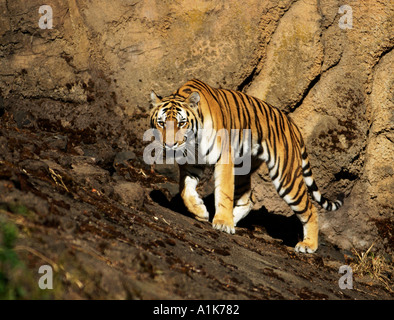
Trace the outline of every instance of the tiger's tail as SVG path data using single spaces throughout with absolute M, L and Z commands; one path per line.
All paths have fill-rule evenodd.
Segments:
M 308 190 L 312 197 L 320 206 L 326 210 L 331 211 L 335 211 L 339 209 L 343 204 L 344 194 L 339 195 L 337 200 L 333 201 L 329 200 L 322 195 L 318 189 L 318 188 L 313 177 L 312 172 L 309 161 L 305 146 L 303 146 L 301 151 L 302 161 L 302 166 L 303 178 L 307 186 Z

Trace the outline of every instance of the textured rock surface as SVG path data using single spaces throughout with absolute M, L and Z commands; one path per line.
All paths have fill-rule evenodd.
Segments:
M 394 201 L 392 195 L 394 189 L 393 168 L 394 141 L 393 124 L 393 26 L 394 6 L 392 1 L 347 1 L 353 12 L 353 29 L 341 29 L 338 24 L 342 14 L 337 13 L 341 1 L 213 1 L 174 1 L 51 1 L 53 12 L 53 29 L 43 30 L 38 27 L 40 1 L 0 1 L 0 114 L 11 113 L 20 128 L 38 128 L 53 132 L 61 129 L 68 136 L 49 144 L 62 143 L 69 149 L 78 138 L 83 143 L 73 150 L 83 156 L 94 157 L 104 169 L 110 170 L 115 155 L 122 150 L 133 150 L 137 157 L 134 162 L 141 162 L 142 148 L 142 133 L 147 126 L 147 98 L 151 89 L 162 95 L 168 94 L 188 79 L 196 77 L 214 86 L 241 90 L 264 99 L 289 113 L 304 134 L 316 179 L 322 191 L 330 198 L 341 192 L 346 194 L 345 205 L 339 212 L 320 215 L 321 231 L 333 242 L 344 248 L 367 248 L 374 242 L 378 249 L 389 249 L 393 235 L 378 228 L 376 221 L 393 219 Z M 277 195 L 263 170 L 255 175 L 254 185 L 258 208 L 264 206 L 270 211 L 290 215 L 290 211 Z

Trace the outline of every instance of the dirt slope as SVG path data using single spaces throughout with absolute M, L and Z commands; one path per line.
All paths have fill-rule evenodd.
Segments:
M 166 1 L 114 0 L 110 1 L 70 0 L 52 0 L 45 15 L 42 0 L 0 1 L 0 109 L 12 113 L 19 128 L 39 128 L 47 131 L 62 132 L 60 139 L 50 145 L 67 143 L 66 138 L 83 141 L 84 146 L 76 149 L 76 155 L 94 156 L 102 169 L 111 170 L 115 154 L 133 150 L 132 161 L 141 161 L 143 132 L 148 129 L 149 97 L 151 90 L 162 96 L 168 95 L 190 79 L 197 78 L 214 87 L 239 90 L 262 99 L 286 112 L 301 129 L 317 184 L 325 197 L 334 199 L 339 194 L 345 194 L 345 201 L 339 215 L 320 215 L 320 232 L 332 243 L 342 248 L 365 251 L 374 243 L 374 250 L 392 257 L 394 245 L 394 165 L 394 106 L 392 97 L 394 54 L 394 1 L 350 0 L 345 4 L 338 0 L 243 0 L 212 1 L 200 0 Z M 253 182 L 257 207 L 265 206 L 268 211 L 288 216 L 292 213 L 287 204 L 278 197 L 266 171 L 260 169 Z
M 17 254 L 18 265 L 6 260 L 0 260 L 0 270 L 5 278 L 6 293 L 12 298 L 125 299 L 393 299 L 393 295 L 381 284 L 368 278 L 355 277 L 352 290 L 339 288 L 339 267 L 350 262 L 349 252 L 344 252 L 322 239 L 318 253 L 310 255 L 296 254 L 292 247 L 300 235 L 297 219 L 282 217 L 262 209 L 252 212 L 236 231 L 234 236 L 213 230 L 209 223 L 201 223 L 186 215 L 176 191 L 176 183 L 139 166 L 132 153 L 119 152 L 113 159 L 112 167 L 108 165 L 98 156 L 103 153 L 99 145 L 92 156 L 81 155 L 79 150 L 86 146 L 81 141 L 82 132 L 43 131 L 37 128 L 18 129 L 12 116 L 6 112 L 1 118 L 0 137 L 0 236 L 1 249 L 5 242 L 6 226 L 17 226 L 18 234 L 16 241 L 9 249 Z M 39 266 L 50 264 L 54 270 L 53 290 L 39 290 L 37 286 Z M 212 197 L 208 196 L 205 200 L 210 204 Z

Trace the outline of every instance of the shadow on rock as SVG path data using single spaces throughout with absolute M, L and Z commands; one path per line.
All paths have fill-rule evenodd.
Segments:
M 294 247 L 298 242 L 303 239 L 303 234 L 302 225 L 298 219 L 295 214 L 289 217 L 267 211 L 266 207 L 261 207 L 260 209 L 251 211 L 248 216 L 241 220 L 237 226 L 241 228 L 246 228 L 252 231 L 257 228 L 263 228 L 268 235 L 273 238 L 282 240 L 283 244 L 290 247 Z
M 282 215 L 269 212 L 265 207 L 261 207 L 260 209 L 251 211 L 244 219 L 240 221 L 237 227 L 247 229 L 253 231 L 256 229 L 262 229 L 271 237 L 277 239 L 282 240 L 283 244 L 287 246 L 294 247 L 303 237 L 302 225 L 296 215 L 288 217 Z M 188 217 L 193 217 L 193 214 L 188 211 L 179 193 L 170 199 L 160 190 L 154 190 L 149 194 L 152 200 L 161 206 Z M 210 215 L 210 221 L 212 221 L 215 212 L 214 199 L 214 195 L 211 194 L 203 198 L 204 203 Z

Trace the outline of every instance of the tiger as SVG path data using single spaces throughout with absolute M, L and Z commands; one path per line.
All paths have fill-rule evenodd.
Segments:
M 335 211 L 343 205 L 343 198 L 331 202 L 321 194 L 313 176 L 305 144 L 300 131 L 296 125 L 284 112 L 268 103 L 239 91 L 215 88 L 197 79 L 188 81 L 172 94 L 162 98 L 152 91 L 150 95 L 150 127 L 159 132 L 161 147 L 165 150 L 186 150 L 189 139 L 185 139 L 185 131 L 194 135 L 195 149 L 198 145 L 199 153 L 207 161 L 179 164 L 179 192 L 187 209 L 199 221 L 209 221 L 209 213 L 196 188 L 203 175 L 204 169 L 207 165 L 213 165 L 215 212 L 212 222 L 213 228 L 234 235 L 237 223 L 248 215 L 255 203 L 252 193 L 251 176 L 263 163 L 267 164 L 269 175 L 278 194 L 290 207 L 303 225 L 303 239 L 296 244 L 295 251 L 302 253 L 314 253 L 318 247 L 318 214 L 316 206 L 312 203 L 311 198 L 327 211 Z M 230 139 L 219 137 L 217 133 L 221 129 L 249 130 L 251 137 L 246 140 L 246 134 L 238 136 L 237 152 L 233 152 Z M 235 175 L 236 161 L 240 155 L 249 155 L 251 159 L 251 168 L 247 174 Z M 197 139 L 198 132 L 204 130 L 205 135 L 203 139 Z M 227 161 L 219 161 L 226 157 Z

